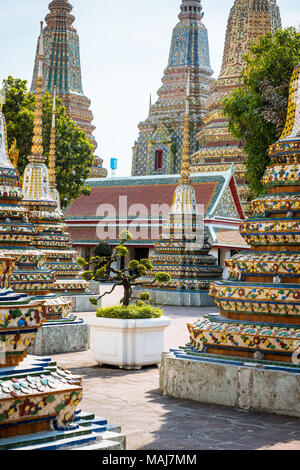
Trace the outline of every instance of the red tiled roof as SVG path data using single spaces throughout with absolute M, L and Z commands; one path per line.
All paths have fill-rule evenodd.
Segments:
M 119 200 L 120 196 L 127 196 L 127 201 L 128 207 L 134 204 L 144 204 L 150 210 L 151 204 L 172 204 L 174 192 L 176 188 L 177 184 L 160 184 L 158 185 L 117 186 L 91 188 L 92 191 L 90 196 L 82 196 L 78 199 L 72 202 L 65 214 L 66 218 L 73 217 L 95 217 L 99 205 L 104 204 L 113 204 L 118 214 Z M 193 183 L 196 194 L 198 205 L 204 204 L 205 212 L 208 208 L 218 185 L 217 181 L 207 183 Z M 77 238 L 72 235 L 73 240 Z

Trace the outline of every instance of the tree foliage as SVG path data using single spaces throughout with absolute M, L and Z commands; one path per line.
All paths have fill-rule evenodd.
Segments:
M 247 174 L 251 196 L 258 196 L 262 191 L 261 179 L 269 162 L 268 151 L 269 146 L 278 140 L 284 127 L 286 118 L 290 81 L 293 69 L 299 63 L 300 55 L 300 37 L 295 28 L 288 28 L 284 30 L 278 30 L 274 35 L 268 34 L 260 39 L 256 44 L 251 46 L 250 53 L 245 56 L 246 65 L 241 76 L 242 87 L 236 90 L 228 97 L 223 100 L 223 111 L 230 118 L 229 129 L 235 138 L 242 141 L 247 158 L 246 162 Z
M 60 194 L 62 206 L 66 206 L 74 199 L 78 198 L 82 193 L 87 195 L 91 191 L 83 184 L 88 177 L 93 161 L 93 148 L 84 131 L 77 127 L 71 118 L 67 116 L 61 100 L 57 98 L 56 111 L 56 174 L 57 188 Z M 6 102 L 3 109 L 7 124 L 8 143 L 10 147 L 15 137 L 20 155 L 18 163 L 18 170 L 22 176 L 28 162 L 27 158 L 31 152 L 34 116 L 35 96 L 27 91 L 27 81 L 9 76 L 3 83 L 6 95 Z M 53 101 L 50 94 L 46 93 L 43 99 L 43 137 L 44 153 L 48 158 L 49 154 Z
M 114 283 L 111 292 L 106 292 L 98 298 L 91 298 L 90 301 L 93 305 L 97 305 L 99 300 L 105 296 L 112 293 L 117 286 L 122 286 L 124 289 L 124 296 L 120 302 L 124 307 L 128 307 L 133 299 L 133 288 L 136 286 L 143 287 L 143 282 L 138 279 L 145 275 L 147 271 L 153 271 L 154 268 L 149 259 L 134 260 L 130 261 L 128 268 L 118 269 L 116 266 L 120 257 L 128 255 L 128 251 L 124 244 L 129 238 L 127 235 L 112 252 L 111 256 L 96 256 L 91 259 L 91 264 L 93 265 L 93 269 L 84 272 L 82 276 L 86 280 L 99 280 L 97 281 L 105 280 Z M 154 276 L 153 284 L 167 282 L 171 280 L 170 274 L 161 272 Z M 150 295 L 147 293 L 142 293 L 138 300 L 147 301 L 150 299 Z M 86 266 L 90 263 L 82 263 L 80 259 L 79 261 L 81 265 L 85 264 Z

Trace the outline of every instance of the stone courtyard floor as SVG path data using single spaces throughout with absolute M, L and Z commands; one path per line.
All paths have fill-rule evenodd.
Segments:
M 83 376 L 84 396 L 81 409 L 86 412 L 91 412 L 108 420 L 109 424 L 120 425 L 123 433 L 127 436 L 127 450 L 254 450 L 258 449 L 281 450 L 300 450 L 300 419 L 288 417 L 247 412 L 215 406 L 164 397 L 159 393 L 159 370 L 157 366 L 146 368 L 140 371 L 123 371 L 117 368 L 104 368 L 97 365 L 91 351 L 53 356 L 57 363 Z M 186 323 L 197 319 L 209 312 L 217 312 L 215 308 L 183 308 L 165 307 L 166 315 L 172 319 L 172 324 L 166 331 L 165 351 L 183 345 L 188 341 Z M 104 306 L 117 304 L 121 294 L 117 291 L 112 295 L 103 299 Z M 83 318 L 87 318 L 94 313 L 77 314 Z M 104 287 L 109 290 L 109 286 Z

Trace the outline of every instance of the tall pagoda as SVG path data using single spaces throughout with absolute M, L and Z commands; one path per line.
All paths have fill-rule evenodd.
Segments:
M 286 125 L 281 138 L 269 148 L 270 162 L 262 179 L 266 192 L 251 203 L 251 217 L 241 224 L 240 233 L 252 248 L 247 252 L 237 254 L 226 262 L 230 277 L 227 281 L 212 281 L 210 293 L 220 310 L 220 314 L 210 314 L 192 324 L 188 324 L 190 343 L 184 347 L 165 354 L 162 359 L 160 383 L 162 392 L 171 397 L 190 399 L 205 403 L 221 405 L 276 414 L 300 417 L 300 404 L 299 400 L 300 378 L 300 195 L 300 64 L 295 68 L 292 76 Z
M 235 164 L 236 178 L 239 185 L 240 195 L 245 205 L 245 210 L 247 207 L 248 189 L 246 184 L 244 163 L 246 158 L 241 142 L 237 141 L 230 133 L 228 129 L 228 119 L 224 115 L 221 108 L 221 100 L 240 86 L 240 74 L 245 63 L 243 57 L 249 50 L 252 43 L 256 42 L 258 38 L 269 32 L 273 33 L 281 27 L 281 21 L 279 8 L 276 4 L 276 0 L 235 0 L 228 19 L 222 67 L 218 80 L 213 86 L 206 106 L 207 114 L 204 118 L 204 126 L 196 136 L 201 147 L 192 156 L 191 172 L 207 172 L 223 170 L 233 163 Z
M 37 81 L 33 144 L 32 149 L 32 155 L 28 157 L 29 162 L 25 169 L 23 181 L 23 203 L 28 210 L 29 220 L 34 223 L 37 228 L 37 232 L 32 243 L 46 255 L 46 265 L 53 271 L 58 278 L 52 287 L 54 292 L 61 292 L 69 294 L 84 293 L 88 287 L 88 283 L 78 277 L 80 268 L 76 261 L 77 255 L 76 250 L 72 248 L 70 236 L 66 231 L 62 212 L 60 208 L 60 198 L 56 188 L 55 171 L 55 116 L 56 90 L 54 90 L 49 163 L 49 171 L 45 163 L 46 157 L 43 156 L 42 133 L 42 100 L 44 51 L 43 50 L 43 30 L 41 29 L 38 76 Z
M 286 125 L 280 140 L 269 148 L 270 164 L 267 168 L 262 181 L 268 193 L 251 202 L 251 217 L 241 225 L 240 233 L 252 248 L 251 252 L 237 255 L 226 262 L 230 276 L 228 281 L 212 283 L 210 292 L 221 311 L 220 319 L 209 317 L 194 325 L 190 325 L 191 344 L 197 349 L 224 356 L 239 356 L 269 361 L 293 363 L 293 356 L 300 344 L 300 237 L 299 233 L 300 213 L 300 64 L 295 68 L 292 76 Z
M 222 268 L 218 266 L 216 258 L 209 254 L 211 247 L 204 233 L 205 228 L 202 214 L 200 209 L 197 205 L 196 195 L 190 177 L 190 127 L 189 114 L 190 92 L 190 75 L 188 71 L 188 80 L 186 96 L 182 161 L 181 175 L 174 194 L 172 207 L 163 230 L 162 238 L 155 246 L 155 252 L 151 259 L 155 269 L 141 280 L 143 287 L 147 287 L 151 293 L 152 301 L 169 305 L 202 306 L 208 306 L 212 303 L 208 296 L 209 287 L 212 281 L 220 279 L 222 274 Z M 153 283 L 153 276 L 159 272 L 166 272 L 170 274 L 171 280 L 160 284 Z
M 73 25 L 75 18 L 71 13 L 73 8 L 68 0 L 52 0 L 49 5 L 49 12 L 46 18 L 46 25 L 43 32 L 44 44 L 44 76 L 43 93 L 48 92 L 53 96 L 56 87 L 58 96 L 62 101 L 67 113 L 80 128 L 85 131 L 95 150 L 97 149 L 97 144 L 93 134 L 95 128 L 92 123 L 93 119 L 93 115 L 90 109 L 91 101 L 84 95 L 82 83 L 79 40 L 79 36 Z M 107 171 L 102 166 L 103 161 L 99 157 L 95 157 L 93 166 L 91 170 L 91 177 L 107 177 Z M 37 93 L 38 65 L 38 49 L 37 49 L 34 67 L 33 78 L 30 92 Z
M 132 176 L 139 176 L 161 174 L 178 174 L 181 170 L 181 162 L 185 116 L 186 82 L 187 71 L 190 71 L 191 83 L 190 106 L 190 120 L 191 130 L 190 143 L 192 152 L 196 152 L 196 135 L 200 129 L 210 88 L 214 81 L 211 77 L 213 73 L 210 64 L 208 37 L 207 30 L 202 22 L 203 14 L 201 0 L 182 0 L 179 17 L 180 22 L 176 25 L 173 32 L 168 64 L 162 80 L 163 85 L 158 92 L 159 98 L 153 106 L 150 102 L 149 115 L 145 121 L 139 124 L 140 133 L 133 149 Z
M 44 252 L 36 248 L 33 240 L 38 234 L 38 227 L 28 219 L 27 207 L 22 202 L 22 191 L 20 187 L 19 174 L 17 170 L 9 159 L 8 152 L 5 118 L 0 109 L 0 238 L 1 242 L 0 257 L 7 257 L 15 262 L 11 263 L 12 269 L 10 280 L 13 290 L 19 293 L 25 292 L 30 295 L 35 295 L 43 297 L 43 317 L 47 319 L 62 319 L 69 315 L 73 303 L 69 300 L 51 293 L 53 285 L 56 280 L 54 271 L 45 266 L 46 256 Z M 41 100 L 37 100 L 35 119 L 36 124 L 41 123 Z M 40 162 L 37 166 L 42 170 L 40 182 L 44 181 L 46 166 Z M 41 130 L 36 130 L 34 139 L 36 146 L 41 140 Z M 56 205 L 52 199 L 49 203 L 53 209 Z M 41 184 L 36 186 L 41 190 Z

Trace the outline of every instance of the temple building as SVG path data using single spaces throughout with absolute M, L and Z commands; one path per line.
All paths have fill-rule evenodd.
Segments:
M 87 180 L 92 192 L 90 196 L 82 196 L 71 203 L 65 214 L 65 219 L 73 244 L 79 255 L 89 260 L 93 255 L 93 251 L 99 242 L 104 239 L 114 246 L 118 244 L 120 232 L 126 228 L 134 235 L 134 239 L 128 242 L 127 246 L 130 253 L 128 259 L 124 259 L 125 265 L 131 259 L 139 259 L 154 255 L 155 244 L 161 239 L 164 226 L 171 208 L 175 190 L 178 184 L 179 175 L 160 175 L 144 177 L 132 177 L 97 179 Z M 210 253 L 218 259 L 218 264 L 224 267 L 225 260 L 238 251 L 249 248 L 239 233 L 239 226 L 244 217 L 233 172 L 233 166 L 226 171 L 212 173 L 192 174 L 191 179 L 196 195 L 198 205 L 203 206 L 205 229 L 211 245 Z M 105 217 L 107 208 L 110 213 Z
M 213 73 L 210 64 L 208 37 L 207 30 L 202 22 L 203 14 L 201 0 L 182 0 L 179 17 L 180 22 L 174 28 L 171 45 L 168 64 L 162 80 L 163 85 L 158 92 L 159 98 L 155 104 L 150 104 L 149 115 L 145 121 L 139 124 L 139 136 L 133 148 L 132 176 L 171 174 L 178 174 L 181 170 L 181 160 L 183 140 L 185 108 L 186 74 L 190 70 L 191 84 L 190 107 L 190 117 L 191 135 L 190 144 L 192 153 L 196 152 L 196 135 L 200 130 L 205 112 L 205 106 L 209 93 L 210 88 L 214 81 L 211 77 Z
M 190 345 L 166 359 L 174 369 L 174 360 L 193 360 L 189 373 L 184 376 L 186 390 L 191 391 L 190 385 L 197 374 L 200 382 L 207 373 L 212 380 L 206 383 L 205 398 L 198 383 L 196 400 L 209 402 L 296 416 L 300 416 L 299 398 L 300 372 L 299 362 L 300 326 L 300 165 L 300 63 L 294 70 L 291 81 L 288 110 L 285 128 L 278 142 L 272 145 L 269 150 L 270 162 L 262 181 L 267 192 L 251 202 L 251 217 L 241 224 L 240 233 L 251 247 L 251 252 L 238 254 L 226 262 L 230 278 L 226 281 L 212 283 L 210 293 L 220 310 L 220 316 L 210 315 L 194 324 L 189 324 Z M 168 370 L 165 363 L 165 386 L 170 387 L 167 377 Z M 222 388 L 213 380 L 218 373 L 218 381 Z
M 276 0 L 235 0 L 228 19 L 222 67 L 218 80 L 212 87 L 206 106 L 206 115 L 203 120 L 205 126 L 197 133 L 197 139 L 199 146 L 198 150 L 191 157 L 191 172 L 198 172 L 223 170 L 234 162 L 235 166 L 235 173 L 244 207 L 247 211 L 248 189 L 246 182 L 245 167 L 244 163 L 246 158 L 243 148 L 242 143 L 233 138 L 228 129 L 228 119 L 223 114 L 220 101 L 240 86 L 240 76 L 244 63 L 243 57 L 249 50 L 252 43 L 257 41 L 259 37 L 281 28 L 281 21 L 279 8 L 276 4 Z
M 49 12 L 46 18 L 46 25 L 43 32 L 44 42 L 44 76 L 43 93 L 48 92 L 53 96 L 56 87 L 58 96 L 62 101 L 67 113 L 80 128 L 85 131 L 95 150 L 97 149 L 97 144 L 93 134 L 95 128 L 92 123 L 93 119 L 93 115 L 90 109 L 91 102 L 84 94 L 82 85 L 82 81 L 80 57 L 79 36 L 73 25 L 75 18 L 72 14 L 73 7 L 68 0 L 52 0 L 49 5 Z M 91 170 L 91 177 L 101 178 L 107 176 L 107 170 L 102 167 L 103 160 L 95 155 L 94 164 Z M 30 92 L 36 93 L 37 89 L 38 55 L 38 49 L 37 47 L 32 83 Z
M 208 295 L 209 288 L 212 281 L 220 279 L 222 275 L 223 269 L 217 265 L 217 259 L 209 253 L 211 246 L 205 233 L 204 220 L 204 214 L 198 206 L 195 192 L 190 177 L 190 132 L 189 125 L 190 75 L 188 71 L 184 129 L 182 163 L 181 175 L 174 194 L 172 207 L 163 230 L 162 239 L 155 245 L 155 253 L 151 258 L 154 268 L 153 272 L 148 273 L 139 280 L 143 284 L 142 289 L 147 288 L 151 294 L 152 303 L 186 306 L 207 306 L 212 304 L 211 300 Z M 170 274 L 170 281 L 163 283 L 154 283 L 154 276 L 160 272 L 166 272 Z

